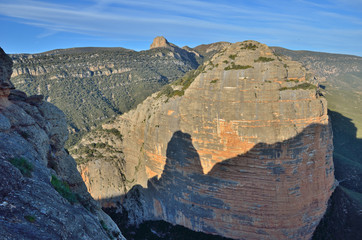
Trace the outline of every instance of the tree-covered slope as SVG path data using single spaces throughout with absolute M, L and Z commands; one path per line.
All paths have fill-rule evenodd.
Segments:
M 77 48 L 51 51 L 44 53 L 31 55 L 27 54 L 15 54 L 11 55 L 14 62 L 12 80 L 16 87 L 30 95 L 35 94 L 43 94 L 46 100 L 54 104 L 66 113 L 71 137 L 68 146 L 73 144 L 84 133 L 103 120 L 127 111 L 143 101 L 148 96 L 159 89 L 164 85 L 177 79 L 189 71 L 198 67 L 198 62 L 203 58 L 178 47 L 167 48 L 162 47 L 138 52 L 121 48 Z

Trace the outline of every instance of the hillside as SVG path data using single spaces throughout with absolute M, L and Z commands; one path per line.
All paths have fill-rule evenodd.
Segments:
M 173 45 L 169 47 L 160 47 L 138 52 L 122 48 L 79 48 L 55 50 L 39 54 L 16 54 L 10 55 L 14 62 L 12 80 L 14 85 L 29 95 L 38 94 L 44 95 L 46 100 L 54 104 L 65 112 L 69 126 L 70 138 L 68 146 L 74 144 L 80 136 L 104 120 L 125 112 L 136 106 L 152 93 L 159 90 L 164 85 L 170 83 L 182 76 L 187 72 L 198 67 L 200 61 L 202 61 L 202 56 L 185 50 Z
M 328 213 L 316 233 L 315 239 L 362 239 L 362 233 L 359 228 L 362 224 L 362 216 L 360 213 L 362 209 L 362 118 L 362 110 L 361 106 L 362 94 L 362 57 L 348 55 L 324 53 L 305 51 L 294 51 L 282 48 L 276 47 L 273 50 L 278 54 L 287 56 L 294 60 L 301 62 L 307 68 L 315 73 L 324 82 L 321 82 L 322 91 L 328 101 L 329 115 L 332 121 L 333 133 L 335 174 L 336 178 L 340 182 L 340 186 L 332 196 Z

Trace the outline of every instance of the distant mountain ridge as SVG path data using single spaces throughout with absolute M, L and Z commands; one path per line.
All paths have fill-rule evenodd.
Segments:
M 15 56 L 21 56 L 23 57 L 28 56 L 32 57 L 42 55 L 54 55 L 61 54 L 82 53 L 86 53 L 109 50 L 110 51 L 118 50 L 133 51 L 134 53 L 134 50 L 124 48 L 120 47 L 74 47 L 76 48 L 58 49 L 50 50 L 45 52 L 29 54 L 29 53 L 9 54 L 11 56 L 15 58 L 17 57 Z
M 197 54 L 172 45 L 172 47 L 156 47 L 152 49 L 138 52 L 122 48 L 81 48 L 59 49 L 37 54 L 12 54 L 11 57 L 14 62 L 12 80 L 15 86 L 30 95 L 35 94 L 43 94 L 46 100 L 54 104 L 66 113 L 71 135 L 67 146 L 74 144 L 77 138 L 105 119 L 112 117 L 127 111 L 134 107 L 148 96 L 166 84 L 172 82 L 181 77 L 187 72 L 198 67 L 199 63 L 203 61 L 203 57 Z

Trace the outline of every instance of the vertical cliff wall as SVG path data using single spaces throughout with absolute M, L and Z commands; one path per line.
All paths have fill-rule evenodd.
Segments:
M 0 227 L 1 239 L 106 239 L 111 238 L 124 239 L 115 223 L 101 210 L 99 205 L 94 201 L 88 192 L 76 167 L 74 159 L 65 151 L 64 146 L 68 136 L 65 115 L 52 104 L 42 101 L 42 95 L 28 96 L 23 92 L 15 90 L 10 80 L 12 62 L 0 47 L 0 184 Z
M 84 179 L 99 179 L 99 181 L 85 181 L 92 195 L 103 201 L 117 201 L 116 196 L 126 195 L 122 206 L 127 209 L 131 223 L 152 219 L 161 219 L 196 230 L 237 239 L 309 239 L 325 211 L 327 202 L 334 188 L 332 132 L 328 121 L 326 100 L 319 96 L 317 87 L 308 82 L 305 69 L 298 63 L 275 56 L 267 46 L 251 40 L 228 46 L 192 74 L 147 99 L 134 110 L 119 117 L 115 122 L 103 125 L 103 130 L 116 129 L 123 137 L 118 142 L 123 155 L 121 159 L 105 161 L 99 156 L 79 166 Z M 95 163 L 115 166 L 118 161 L 118 176 L 92 170 Z M 106 143 L 106 137 L 81 141 L 82 146 L 99 143 Z M 97 186 L 100 182 L 107 187 L 101 191 Z M 80 153 L 74 157 L 83 157 Z M 123 186 L 115 186 L 114 182 Z

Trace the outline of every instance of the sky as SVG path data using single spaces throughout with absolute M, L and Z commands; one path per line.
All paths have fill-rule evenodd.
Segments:
M 357 55 L 362 57 L 362 0 L 225 0 L 159 0 L 155 1 L 141 0 L 0 0 L 0 46 L 8 53 L 37 53 L 55 49 L 77 47 L 123 47 L 139 51 L 148 49 L 154 37 L 163 36 L 171 42 L 181 47 L 185 46 L 194 47 L 201 44 L 206 44 L 220 41 L 239 42 L 246 40 L 255 40 L 271 46 L 279 46 L 294 50 L 306 50 Z

